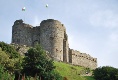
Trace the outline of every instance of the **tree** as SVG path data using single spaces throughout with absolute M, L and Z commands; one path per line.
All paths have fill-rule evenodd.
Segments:
M 3 51 L 9 55 L 9 58 L 18 58 L 19 57 L 19 53 L 16 51 L 14 47 L 10 45 L 3 42 L 0 42 L 0 46 L 2 50 Z
M 14 75 L 13 74 L 9 74 L 8 71 L 5 71 L 5 67 L 4 66 L 0 64 L 0 80 L 14 80 Z
M 19 69 L 20 70 L 21 69 L 22 57 L 19 56 L 19 58 L 11 58 L 13 59 L 9 58 L 9 55 L 3 51 L 2 50 L 0 47 L 0 64 L 3 65 L 6 71 L 9 71 L 9 73 L 13 73 L 17 70 Z
M 0 64 L 1 64 L 5 66 L 6 66 L 9 60 L 9 56 L 3 51 L 2 50 L 0 47 Z
M 23 63 L 23 67 L 22 74 L 25 74 L 25 76 L 29 76 L 33 77 L 37 76 L 38 77 L 42 79 L 40 80 L 54 80 L 52 79 L 58 80 L 54 77 L 57 75 L 59 75 L 54 72 L 55 66 L 53 64 L 53 60 L 47 56 L 45 51 L 42 49 L 40 45 L 36 45 L 34 48 L 30 48 L 28 51 L 27 55 L 24 59 Z
M 96 68 L 93 72 L 93 75 L 96 80 L 118 80 L 118 69 L 112 67 L 106 66 L 102 66 L 104 67 L 100 67 Z
M 0 66 L 1 64 L 4 68 L 4 71 L 0 74 L 3 74 L 2 76 L 6 76 L 6 78 L 12 79 L 11 78 L 12 77 L 11 74 L 17 73 L 16 72 L 18 73 L 19 71 L 20 73 L 21 68 L 22 68 L 21 64 L 22 62 L 22 58 L 23 60 L 22 55 L 21 57 L 17 51 L 16 51 L 14 47 L 10 45 L 3 42 L 0 42 Z M 1 66 L 1 71 L 3 69 Z M 4 79 L 7 80 L 9 79 Z M 6 73 L 4 74 L 2 73 Z M 9 77 L 10 76 L 10 78 Z

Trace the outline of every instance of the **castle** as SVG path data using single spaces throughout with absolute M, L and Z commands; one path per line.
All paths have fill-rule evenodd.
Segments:
M 69 48 L 68 37 L 67 33 L 66 35 L 66 30 L 64 25 L 60 22 L 56 20 L 51 19 L 47 19 L 47 20 L 42 21 L 39 26 L 34 27 L 28 24 L 26 24 L 22 21 L 24 20 L 17 20 L 15 21 L 13 26 L 12 27 L 12 43 L 18 44 L 21 45 L 33 46 L 34 45 L 37 43 L 41 43 L 40 44 L 43 48 L 44 49 L 50 53 L 51 53 L 51 56 L 56 60 L 65 62 L 70 63 L 74 65 L 77 65 L 89 68 L 94 69 L 97 67 L 97 58 L 94 58 L 89 55 L 90 54 L 82 53 L 80 52 Z

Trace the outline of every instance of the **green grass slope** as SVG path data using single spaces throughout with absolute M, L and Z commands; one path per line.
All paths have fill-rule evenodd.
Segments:
M 67 64 L 66 63 L 58 62 L 55 61 L 54 64 L 56 67 L 56 69 L 55 69 L 61 76 L 65 77 L 69 80 L 96 80 L 94 79 L 90 76 L 80 76 L 81 73 L 85 71 L 85 68 L 84 67 L 80 67 Z

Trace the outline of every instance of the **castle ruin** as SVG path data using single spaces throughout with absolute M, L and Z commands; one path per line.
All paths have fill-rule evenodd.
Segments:
M 15 21 L 13 26 L 12 27 L 12 43 L 18 44 L 21 45 L 33 46 L 37 43 L 41 43 L 40 44 L 43 48 L 44 49 L 50 53 L 51 53 L 51 56 L 56 60 L 65 62 L 70 63 L 74 65 L 77 65 L 89 68 L 94 69 L 97 67 L 97 58 L 94 58 L 92 57 L 88 54 L 84 53 L 80 53 L 80 52 L 69 48 L 68 37 L 68 35 L 66 33 L 66 29 L 64 25 L 60 22 L 56 20 L 51 19 L 47 19 L 47 20 L 42 21 L 39 26 L 34 27 L 28 24 L 26 24 L 22 21 L 24 20 L 17 20 Z

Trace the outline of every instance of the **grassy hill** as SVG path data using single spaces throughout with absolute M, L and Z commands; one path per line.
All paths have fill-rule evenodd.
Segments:
M 86 68 L 82 67 L 75 66 L 64 63 L 60 62 L 56 62 L 55 60 L 54 64 L 56 67 L 56 69 L 55 69 L 61 76 L 65 77 L 69 80 L 94 80 L 96 79 L 92 79 L 94 78 L 90 76 L 81 76 L 81 74 L 85 75 Z

